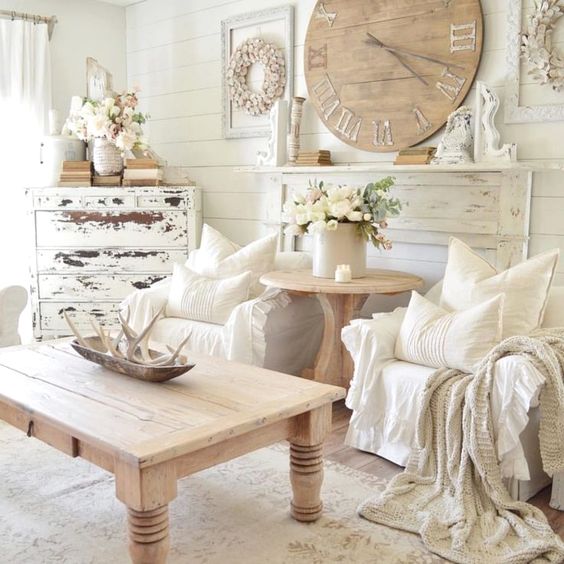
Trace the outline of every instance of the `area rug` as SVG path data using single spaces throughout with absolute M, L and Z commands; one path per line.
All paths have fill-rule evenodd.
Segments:
M 179 481 L 178 496 L 170 506 L 171 532 L 170 564 L 232 564 L 295 564 L 358 563 L 431 564 L 444 561 L 428 553 L 417 536 L 368 522 L 357 515 L 357 507 L 361 501 L 383 489 L 385 482 L 377 477 L 330 462 L 326 463 L 323 497 L 325 505 L 324 517 L 312 524 L 296 523 L 289 515 L 290 486 L 288 476 L 288 454 L 286 445 L 280 444 L 250 454 Z M 72 459 L 0 422 L 0 561 L 12 564 L 128 564 L 124 507 L 115 497 L 113 476 L 80 459 Z

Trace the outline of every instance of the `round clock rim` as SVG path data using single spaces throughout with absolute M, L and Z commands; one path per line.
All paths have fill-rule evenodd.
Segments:
M 377 153 L 390 153 L 415 146 L 425 141 L 434 135 L 446 125 L 448 116 L 437 126 L 430 129 L 420 136 L 417 141 L 407 145 L 401 146 L 374 146 L 370 148 L 360 147 L 352 141 L 342 137 L 335 129 L 335 126 L 331 125 L 323 118 L 321 109 L 318 106 L 316 98 L 310 94 L 310 79 L 309 72 L 307 68 L 307 58 L 305 55 L 311 43 L 310 36 L 311 27 L 314 22 L 315 14 L 320 4 L 324 3 L 324 0 L 317 0 L 311 13 L 306 31 L 304 46 L 304 77 L 308 94 L 308 98 L 315 108 L 318 117 L 332 135 L 344 143 L 361 151 Z M 474 84 L 481 64 L 484 50 L 485 29 L 484 14 L 481 0 L 475 0 L 479 9 L 479 33 L 482 39 L 477 59 L 470 76 L 457 98 L 460 102 L 453 105 L 450 114 L 458 109 L 462 106 Z

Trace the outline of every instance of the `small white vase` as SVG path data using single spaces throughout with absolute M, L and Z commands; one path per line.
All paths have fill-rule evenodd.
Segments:
M 313 276 L 323 278 L 334 278 L 337 265 L 342 264 L 350 264 L 352 278 L 363 278 L 366 274 L 367 243 L 358 232 L 356 223 L 340 223 L 335 231 L 326 231 L 322 233 L 316 233 L 314 237 L 313 258 Z
M 100 176 L 116 175 L 121 173 L 124 165 L 121 151 L 112 143 L 105 138 L 95 138 L 93 144 L 93 152 L 92 159 L 95 172 Z

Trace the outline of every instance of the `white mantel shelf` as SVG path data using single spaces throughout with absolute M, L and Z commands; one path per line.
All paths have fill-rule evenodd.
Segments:
M 325 174 L 385 172 L 389 173 L 398 172 L 430 173 L 435 172 L 470 173 L 485 172 L 516 171 L 564 171 L 564 162 L 535 162 L 521 161 L 513 163 L 473 163 L 461 165 L 395 165 L 389 162 L 365 164 L 340 164 L 332 166 L 314 166 L 310 167 L 304 166 L 261 167 L 257 166 L 241 167 L 234 168 L 236 172 L 262 174 Z

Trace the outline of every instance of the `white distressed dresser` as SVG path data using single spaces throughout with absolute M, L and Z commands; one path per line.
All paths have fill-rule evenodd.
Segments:
M 153 187 L 29 188 L 27 194 L 32 218 L 33 248 L 31 260 L 31 299 L 35 339 L 46 339 L 69 335 L 69 330 L 62 316 L 63 310 L 72 313 L 79 326 L 86 327 L 89 315 L 108 325 L 116 325 L 117 306 L 125 296 L 137 289 L 147 288 L 172 273 L 173 262 L 184 262 L 189 252 L 197 247 L 201 226 L 201 192 L 197 187 L 168 186 Z

